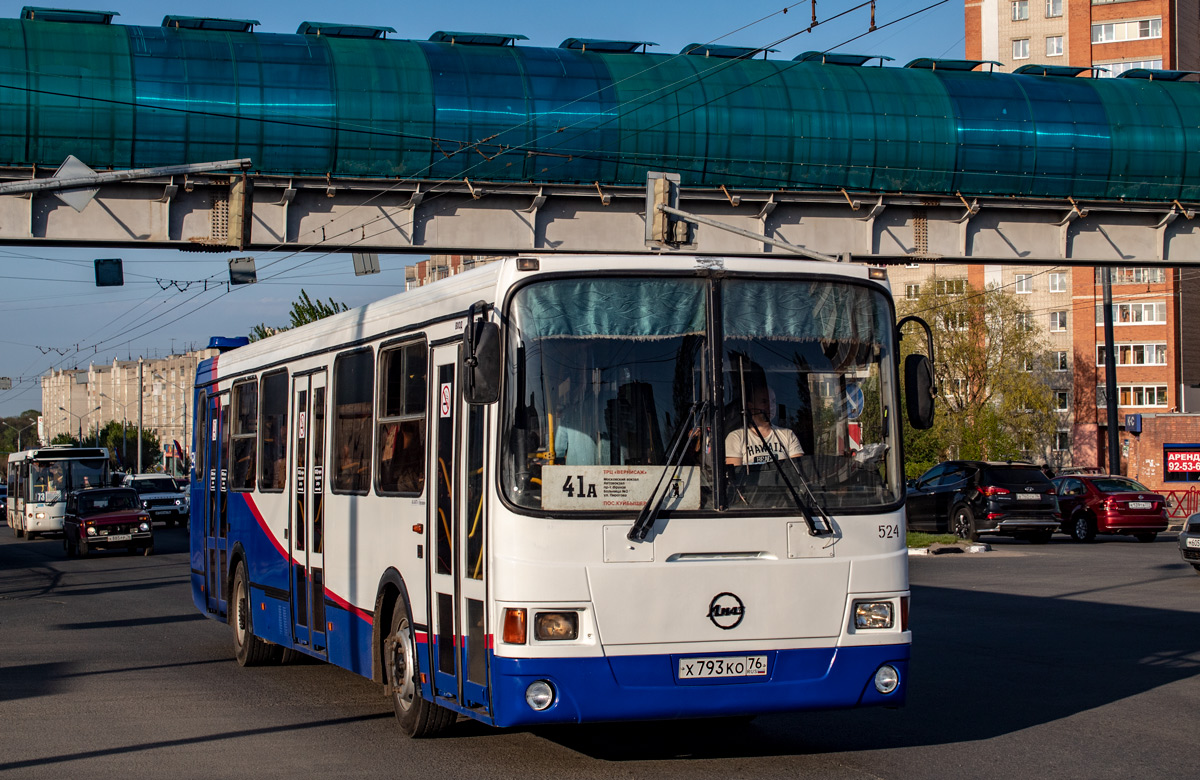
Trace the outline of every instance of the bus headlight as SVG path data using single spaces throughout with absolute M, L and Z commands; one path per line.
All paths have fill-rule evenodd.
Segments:
M 889 694 L 895 690 L 899 682 L 899 673 L 892 665 L 884 665 L 877 670 L 874 677 L 874 685 L 877 691 L 882 694 Z
M 856 629 L 889 629 L 893 627 L 893 611 L 891 602 L 886 601 L 878 602 L 856 602 L 855 607 L 854 625 Z
M 542 711 L 548 708 L 553 704 L 555 697 L 555 692 L 553 687 L 548 681 L 542 680 L 533 682 L 529 685 L 526 691 L 526 700 L 528 705 L 535 711 Z
M 574 612 L 539 612 L 535 614 L 535 636 L 539 641 L 573 640 L 578 637 L 578 614 Z
M 44 512 L 38 512 L 34 515 L 35 519 L 45 519 L 46 517 L 46 513 Z

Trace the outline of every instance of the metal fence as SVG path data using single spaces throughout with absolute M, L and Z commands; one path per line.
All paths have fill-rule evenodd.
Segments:
M 1173 520 L 1182 521 L 1192 514 L 1200 511 L 1200 489 L 1193 487 L 1182 490 L 1167 490 L 1159 491 L 1166 497 L 1168 516 Z

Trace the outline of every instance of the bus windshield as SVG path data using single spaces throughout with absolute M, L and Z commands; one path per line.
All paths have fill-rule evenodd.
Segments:
M 543 281 L 518 290 L 509 309 L 501 476 L 506 497 L 516 506 L 553 511 L 638 511 L 655 491 L 668 491 L 665 509 L 685 511 L 796 510 L 798 500 L 825 510 L 884 506 L 899 501 L 899 471 L 894 418 L 893 319 L 885 292 L 871 287 L 824 280 L 609 278 Z M 723 339 L 719 355 L 720 377 L 713 377 L 712 345 L 719 331 Z M 719 312 L 719 330 L 708 314 Z

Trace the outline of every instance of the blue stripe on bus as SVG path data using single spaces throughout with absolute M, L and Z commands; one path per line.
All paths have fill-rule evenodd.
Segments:
M 491 656 L 492 699 L 495 710 L 495 725 L 503 727 L 539 724 L 740 715 L 880 705 L 897 707 L 905 702 L 910 644 L 770 651 L 770 673 L 764 678 L 721 679 L 683 682 L 675 680 L 679 655 L 656 655 L 589 658 L 516 659 Z M 557 694 L 555 703 L 545 711 L 535 712 L 525 703 L 525 689 L 536 680 L 550 680 Z M 871 682 L 878 668 L 889 662 L 900 674 L 900 685 L 887 696 L 878 693 Z

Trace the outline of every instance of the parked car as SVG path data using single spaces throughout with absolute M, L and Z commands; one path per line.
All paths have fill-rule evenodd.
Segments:
M 8 488 L 7 483 L 0 483 L 0 517 L 7 518 L 7 510 Z
M 1181 555 L 1185 563 L 1190 564 L 1200 574 L 1200 513 L 1195 513 L 1188 517 L 1179 535 L 1178 539 Z
M 129 488 L 90 488 L 69 493 L 64 507 L 63 546 L 68 557 L 85 556 L 93 549 L 124 549 L 132 553 L 140 551 L 145 555 L 152 555 L 154 542 L 152 526 L 149 515 L 142 507 L 137 492 Z
M 1082 542 L 1093 540 L 1097 534 L 1129 534 L 1143 542 L 1153 542 L 1159 532 L 1165 531 L 1169 525 L 1165 497 L 1130 478 L 1110 475 L 1074 475 L 1054 479 L 1060 511 L 1063 517 L 1063 531 Z
M 174 479 L 163 474 L 139 474 L 125 476 L 123 484 L 137 491 L 142 503 L 142 507 L 148 511 L 153 520 L 165 521 L 169 525 L 182 525 L 188 523 L 190 512 L 189 498 L 186 493 L 181 493 Z
M 907 516 L 909 530 L 953 534 L 965 540 L 977 540 L 980 534 L 996 534 L 1025 538 L 1034 543 L 1047 543 L 1062 521 L 1055 499 L 1053 485 L 1038 466 L 1024 462 L 947 461 L 932 468 L 909 485 L 907 493 Z

